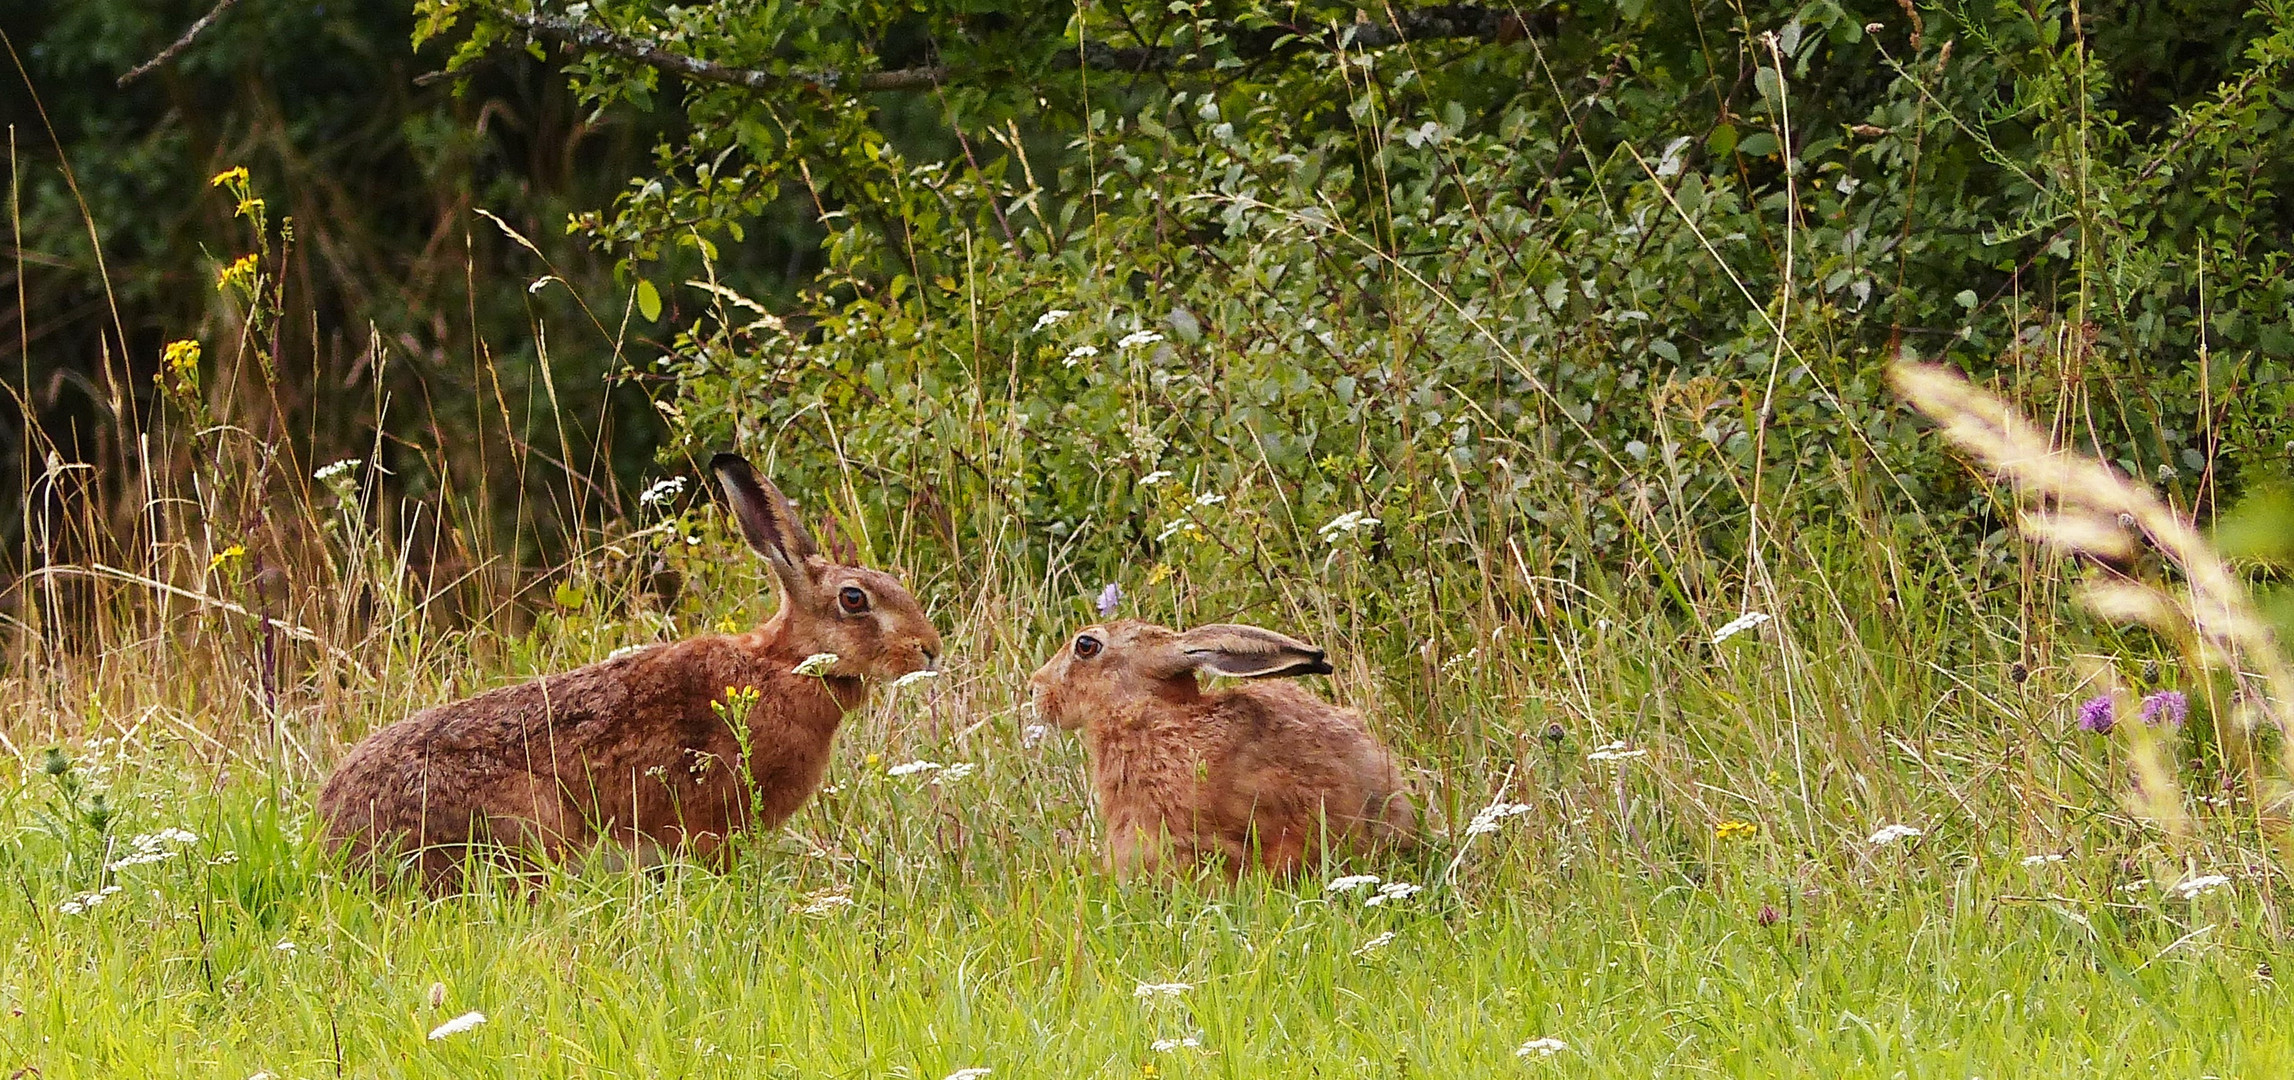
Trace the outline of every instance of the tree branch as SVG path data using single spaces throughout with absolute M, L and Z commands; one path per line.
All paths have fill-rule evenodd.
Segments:
M 236 4 L 239 0 L 218 0 L 215 6 L 205 15 L 196 21 L 174 42 L 151 59 L 119 77 L 115 85 L 123 88 L 153 70 L 167 63 L 186 48 L 227 10 Z
M 1411 42 L 1457 39 L 1510 44 L 1532 34 L 1551 35 L 1559 20 L 1549 11 L 1523 13 L 1475 5 L 1440 5 L 1397 12 L 1393 20 L 1367 19 L 1331 28 L 1286 24 L 1222 30 L 1236 57 L 1247 60 L 1275 60 L 1308 52 L 1358 48 L 1383 48 Z M 781 73 L 731 66 L 670 51 L 656 44 L 597 26 L 558 16 L 499 10 L 497 16 L 530 34 L 584 52 L 615 56 L 693 80 L 760 91 L 805 87 L 869 92 L 926 89 L 946 83 L 955 72 L 943 65 L 856 72 L 829 69 Z M 1210 70 L 1222 61 L 1222 55 L 1178 47 L 1120 46 L 1088 41 L 1076 52 L 1063 52 L 1064 61 L 1086 69 L 1126 73 Z

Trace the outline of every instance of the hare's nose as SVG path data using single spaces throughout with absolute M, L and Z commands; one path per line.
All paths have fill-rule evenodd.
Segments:
M 939 654 L 929 649 L 920 649 L 923 661 L 922 671 L 937 671 L 937 661 Z

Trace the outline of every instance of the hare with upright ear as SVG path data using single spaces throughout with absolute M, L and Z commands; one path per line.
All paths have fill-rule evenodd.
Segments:
M 1401 840 L 1413 833 L 1415 815 L 1393 758 L 1369 732 L 1359 714 L 1323 701 L 1291 683 L 1263 683 L 1206 691 L 1198 684 L 1197 671 L 1257 679 L 1330 673 L 1322 650 L 1276 632 L 1239 624 L 1206 625 L 1182 633 L 1131 619 L 1084 628 L 1031 677 L 1038 716 L 1066 730 L 1081 730 L 1099 812 L 1109 833 L 1108 866 L 1123 875 L 1221 858 L 1231 875 L 1251 861 L 1279 873 L 1292 873 L 1319 860 L 1323 851 Z
M 735 454 L 720 454 L 710 463 L 749 545 L 763 556 L 780 588 L 780 610 L 753 632 L 693 637 L 422 711 L 371 735 L 352 749 L 325 785 L 318 804 L 329 841 L 384 877 L 398 859 L 411 861 L 433 892 L 456 885 L 461 865 L 474 849 L 500 849 L 552 860 L 605 841 L 644 861 L 677 850 L 722 863 L 728 837 L 742 829 L 773 828 L 795 812 L 820 784 L 842 716 L 865 699 L 867 683 L 935 669 L 941 638 L 908 590 L 888 573 L 826 560 L 782 494 Z M 744 717 L 719 715 L 733 701 L 751 702 Z

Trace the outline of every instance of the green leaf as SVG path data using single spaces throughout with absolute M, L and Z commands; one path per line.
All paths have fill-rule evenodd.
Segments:
M 639 279 L 636 288 L 636 298 L 640 315 L 649 322 L 658 321 L 662 312 L 662 302 L 658 290 L 649 280 Z
M 1707 140 L 1707 150 L 1715 156 L 1724 156 L 1730 154 L 1738 147 L 1739 133 L 1733 124 L 1723 123 L 1717 125 Z
M 1776 154 L 1779 149 L 1779 142 L 1771 132 L 1759 131 L 1744 137 L 1736 148 L 1740 154 L 1750 157 L 1766 157 Z

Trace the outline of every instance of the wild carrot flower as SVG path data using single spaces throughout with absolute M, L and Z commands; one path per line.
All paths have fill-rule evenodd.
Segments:
M 2096 734 L 2108 733 L 2115 724 L 2115 705 L 2111 695 L 2103 694 L 2089 699 L 2080 705 L 2077 716 L 2077 727 Z
M 1900 840 L 1922 836 L 1924 831 L 1916 827 L 1900 824 L 1889 824 L 1878 829 L 1868 838 L 1868 842 L 1875 846 L 1884 846 Z
M 1164 341 L 1164 336 L 1158 332 L 1143 330 L 1130 333 L 1117 342 L 1117 348 L 1122 349 L 1130 349 Z
M 1517 1058 L 1528 1059 L 1536 1057 L 1549 1057 L 1567 1050 L 1567 1044 L 1558 1038 L 1542 1037 L 1527 1040 L 1515 1050 Z
M 938 771 L 930 782 L 936 786 L 961 781 L 976 771 L 976 763 L 960 762 L 948 766 Z
M 840 659 L 839 655 L 831 652 L 823 652 L 809 655 L 792 669 L 793 673 L 802 676 L 825 676 Z
M 1511 803 L 1500 800 L 1492 803 L 1477 812 L 1465 831 L 1468 836 L 1482 835 L 1498 831 L 1504 819 L 1527 813 L 1533 808 L 1527 804 Z
M 469 1031 L 486 1022 L 488 1018 L 480 1011 L 471 1011 L 446 1021 L 430 1031 L 427 1036 L 429 1040 L 440 1040 Z
M 1377 894 L 1364 899 L 1365 906 L 1379 906 L 1392 901 L 1406 900 L 1423 891 L 1423 886 L 1402 882 L 1390 882 L 1379 886 Z
M 2157 726 L 2163 723 L 2180 728 L 2187 720 L 2189 709 L 2187 697 L 2181 692 L 2172 690 L 2161 690 L 2146 696 L 2141 703 L 2141 719 L 2146 725 Z
M 942 770 L 944 766 L 939 763 L 926 760 L 914 760 L 905 763 L 894 765 L 887 770 L 887 775 L 894 777 L 901 777 L 915 774 Z
M 1031 328 L 1031 332 L 1039 332 L 1063 320 L 1074 313 L 1070 310 L 1054 308 L 1046 311 L 1037 319 Z
M 1381 879 L 1374 875 L 1350 875 L 1334 879 L 1326 885 L 1326 891 L 1335 892 L 1347 892 L 1362 888 L 1379 884 Z
M 2189 900 L 2212 890 L 2227 886 L 2231 883 L 2231 879 L 2224 875 L 2215 874 L 2191 877 L 2170 887 L 2167 891 L 2178 899 Z
M 1711 643 L 1717 645 L 1740 633 L 1757 627 L 1771 620 L 1772 616 L 1764 613 L 1747 611 L 1716 630 Z
M 892 687 L 897 689 L 936 678 L 941 674 L 936 670 L 918 670 L 901 676 L 893 682 Z

